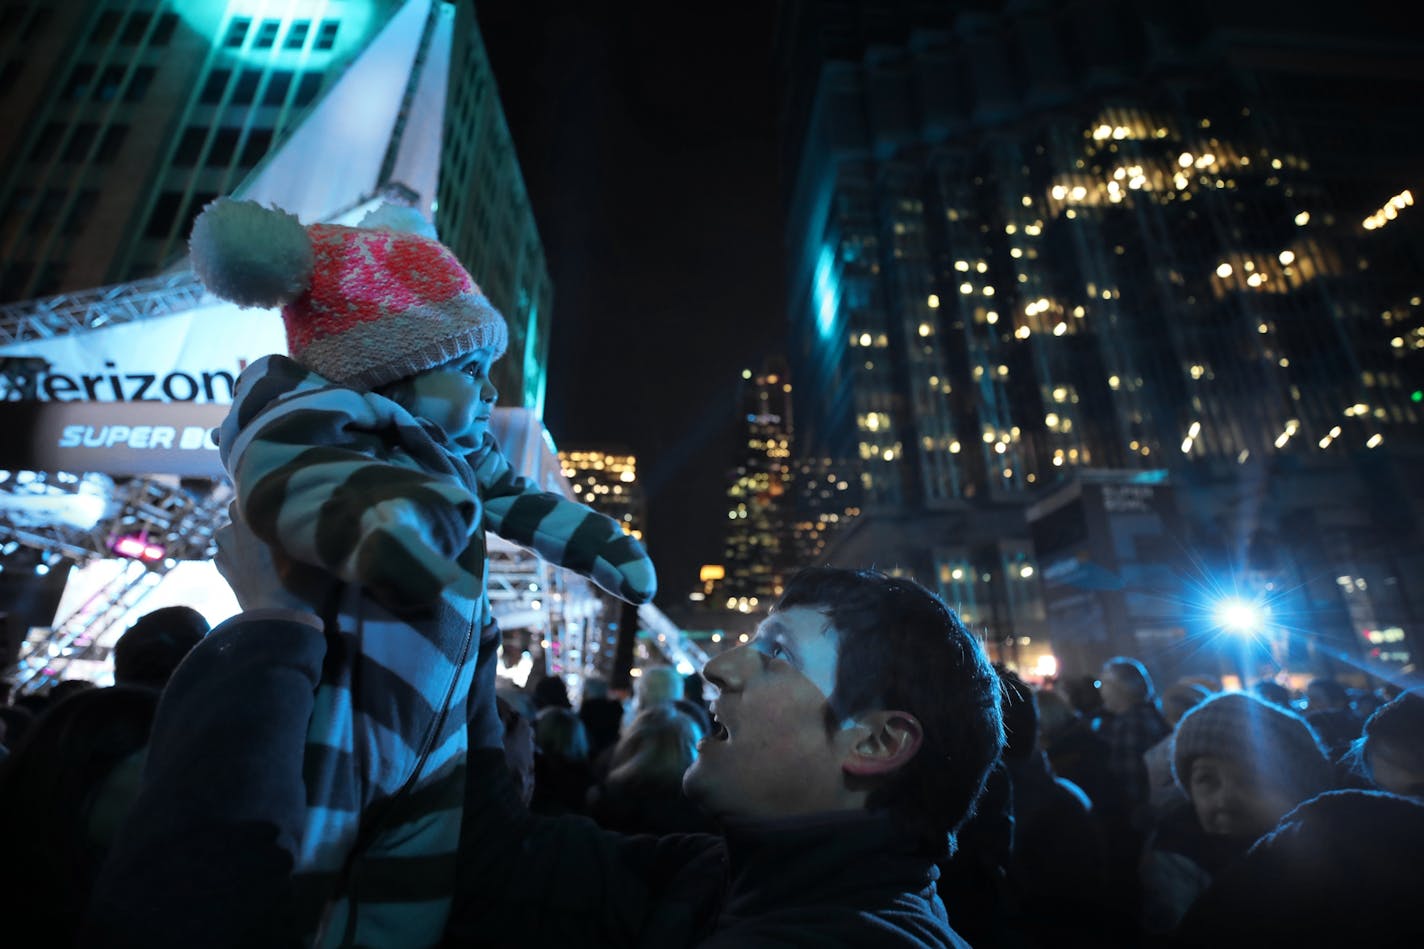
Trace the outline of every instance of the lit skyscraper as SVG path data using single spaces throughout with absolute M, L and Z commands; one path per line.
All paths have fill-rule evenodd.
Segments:
M 1165 469 L 1178 487 L 1191 545 L 1212 570 L 1250 570 L 1293 592 L 1291 610 L 1331 654 L 1358 655 L 1378 627 L 1414 629 L 1420 618 L 1403 587 L 1420 565 L 1418 476 L 1420 359 L 1419 229 L 1410 162 L 1423 143 L 1408 97 L 1393 87 L 1402 69 L 1419 88 L 1419 42 L 1353 29 L 1338 9 L 1328 27 L 1282 3 L 1207 4 L 1176 9 L 1103 0 L 1069 6 L 1039 2 L 928 4 L 798 2 L 784 5 L 781 44 L 792 368 L 797 384 L 797 448 L 807 456 L 858 456 L 866 515 L 832 552 L 838 560 L 905 570 L 930 583 L 1000 645 L 1047 633 L 1040 587 L 1052 564 L 1036 565 L 1022 515 L 1026 504 L 1079 469 Z
M 828 548 L 844 529 L 852 525 L 861 512 L 861 489 L 857 463 L 821 458 L 809 458 L 795 462 L 791 524 L 794 565 L 798 567 L 815 566 L 823 563 Z
M 646 520 L 646 507 L 641 483 L 637 480 L 637 458 L 629 452 L 598 449 L 572 449 L 558 452 L 562 473 L 569 481 L 575 498 L 618 521 L 630 535 L 641 541 Z
M 738 430 L 738 462 L 729 476 L 727 495 L 727 525 L 724 544 L 725 577 L 718 582 L 709 598 L 725 603 L 729 609 L 764 610 L 780 595 L 785 580 L 795 567 L 790 523 L 794 512 L 793 479 L 791 460 L 792 419 L 791 414 L 792 384 L 783 365 L 772 363 L 758 372 L 744 370 Z

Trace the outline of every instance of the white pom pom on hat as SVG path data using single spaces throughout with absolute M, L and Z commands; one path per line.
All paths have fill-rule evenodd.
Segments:
M 296 299 L 310 287 L 314 263 L 313 245 L 306 229 L 294 215 L 277 208 L 265 208 L 255 202 L 219 198 L 209 204 L 195 220 L 189 242 L 190 257 L 194 271 L 210 292 L 242 307 L 277 308 Z

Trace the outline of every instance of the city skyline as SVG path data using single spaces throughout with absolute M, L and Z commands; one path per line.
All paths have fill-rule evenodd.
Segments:
M 799 451 L 860 459 L 866 510 L 832 551 L 846 565 L 875 560 L 933 585 L 1005 658 L 1055 632 L 1041 593 L 1056 564 L 1037 562 L 1023 512 L 1047 488 L 1099 469 L 1171 476 L 1188 525 L 1176 538 L 1220 584 L 1253 574 L 1264 589 L 1289 588 L 1289 611 L 1322 643 L 1320 663 L 1366 652 L 1365 633 L 1380 625 L 1414 627 L 1419 614 L 1399 589 L 1421 554 L 1416 521 L 1375 515 L 1365 499 L 1415 483 L 1420 286 L 1402 262 L 1417 254 L 1419 230 L 1403 157 L 1419 130 L 1368 156 L 1338 143 L 1365 140 L 1369 123 L 1408 126 L 1396 94 L 1362 120 L 1348 106 L 1410 70 L 1418 44 L 1383 36 L 1342 38 L 1303 18 L 1269 23 L 1220 8 L 1192 17 L 1114 3 L 977 5 L 975 12 L 870 2 L 832 5 L 803 2 L 783 5 L 781 56 L 785 101 L 789 305 Z M 1196 625 L 1179 575 L 1176 589 L 1138 589 L 1135 595 L 1181 600 L 1169 627 L 1107 629 L 1098 652 L 1183 652 Z M 1350 75 L 1330 96 L 1309 79 Z M 1333 137 L 1317 146 L 1322 110 L 1334 119 Z

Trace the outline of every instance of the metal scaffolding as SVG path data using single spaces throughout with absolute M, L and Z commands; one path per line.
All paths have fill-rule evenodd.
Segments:
M 68 334 L 168 315 L 197 306 L 203 299 L 206 292 L 194 274 L 187 269 L 115 285 L 13 303 L 0 306 L 0 346 L 54 338 Z

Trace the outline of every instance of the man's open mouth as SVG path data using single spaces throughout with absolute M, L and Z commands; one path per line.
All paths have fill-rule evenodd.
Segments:
M 729 739 L 730 735 L 729 731 L 725 725 L 718 719 L 714 709 L 712 716 L 713 729 L 708 737 L 713 740 L 722 741 Z

